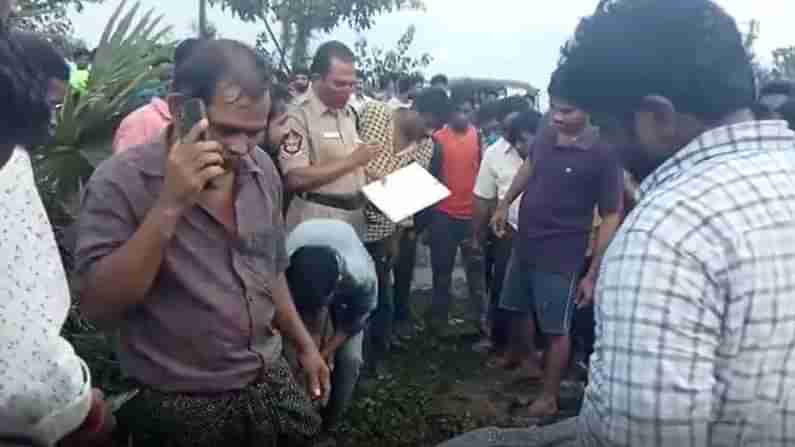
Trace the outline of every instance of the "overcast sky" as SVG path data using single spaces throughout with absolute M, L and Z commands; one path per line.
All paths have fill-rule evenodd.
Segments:
M 560 48 L 573 31 L 580 17 L 593 12 L 597 0 L 425 0 L 428 9 L 423 12 L 399 12 L 379 17 L 373 28 L 363 33 L 372 44 L 391 48 L 410 24 L 416 25 L 417 29 L 414 45 L 414 53 L 429 52 L 435 59 L 425 74 L 430 75 L 440 72 L 453 76 L 493 77 L 522 80 L 544 89 L 556 64 Z M 746 27 L 752 18 L 761 22 L 761 35 L 756 49 L 762 60 L 769 60 L 771 51 L 782 46 L 795 45 L 795 0 L 718 0 L 737 20 L 741 27 Z M 164 15 L 166 23 L 173 25 L 176 38 L 192 35 L 192 25 L 196 22 L 197 0 L 141 0 L 142 5 Z M 104 5 L 87 7 L 83 13 L 72 15 L 77 34 L 91 46 L 95 45 L 107 20 L 119 2 L 115 0 L 106 0 Z M 218 10 L 211 10 L 209 17 L 223 37 L 239 39 L 254 44 L 257 33 L 264 28 L 257 24 L 245 24 Z M 333 37 L 352 44 L 358 35 L 349 29 L 342 28 L 332 33 Z M 318 36 L 317 41 L 322 41 L 326 36 Z

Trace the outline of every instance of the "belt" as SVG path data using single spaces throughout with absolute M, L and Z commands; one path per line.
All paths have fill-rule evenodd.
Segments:
M 366 200 L 363 194 L 359 193 L 349 194 L 326 194 L 310 192 L 299 193 L 297 196 L 306 201 L 329 207 L 350 211 L 355 211 L 363 208 L 366 204 Z

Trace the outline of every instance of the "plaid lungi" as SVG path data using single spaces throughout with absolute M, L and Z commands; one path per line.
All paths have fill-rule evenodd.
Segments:
M 298 387 L 285 360 L 281 359 L 275 364 L 266 369 L 258 381 L 242 390 L 209 394 L 192 394 L 166 393 L 144 388 L 137 396 L 123 406 L 117 414 L 120 425 L 131 433 L 136 446 L 196 447 L 225 446 L 266 447 L 285 446 L 296 447 L 309 446 L 320 431 L 321 419 L 306 393 Z

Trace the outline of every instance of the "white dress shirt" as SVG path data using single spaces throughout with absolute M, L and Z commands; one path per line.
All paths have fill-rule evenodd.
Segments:
M 487 148 L 484 154 L 473 192 L 478 198 L 489 200 L 495 199 L 502 200 L 510 188 L 514 178 L 525 161 L 506 139 L 501 138 Z M 518 221 L 521 195 L 511 205 L 509 209 L 508 222 L 514 230 L 518 229 Z
M 91 384 L 87 367 L 60 333 L 70 307 L 70 293 L 60 256 L 48 218 L 36 188 L 29 156 L 23 149 L 17 148 L 8 162 L 0 171 L 0 261 L 4 273 L 0 277 L 0 431 L 26 435 L 45 443 L 54 443 L 80 426 L 88 414 L 91 404 Z
M 640 187 L 641 200 L 614 237 L 604 258 L 596 292 L 596 343 L 581 415 L 578 420 L 582 445 L 687 447 L 748 446 L 782 447 L 795 445 L 795 136 L 782 121 L 750 122 L 714 129 L 700 136 L 657 169 Z

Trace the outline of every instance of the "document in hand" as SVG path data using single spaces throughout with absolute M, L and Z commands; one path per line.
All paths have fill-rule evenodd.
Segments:
M 434 205 L 451 195 L 450 190 L 417 163 L 413 163 L 386 176 L 384 180 L 380 180 L 367 185 L 363 188 L 363 192 L 373 205 L 386 215 L 392 222 L 396 223 L 400 222 L 422 210 Z

